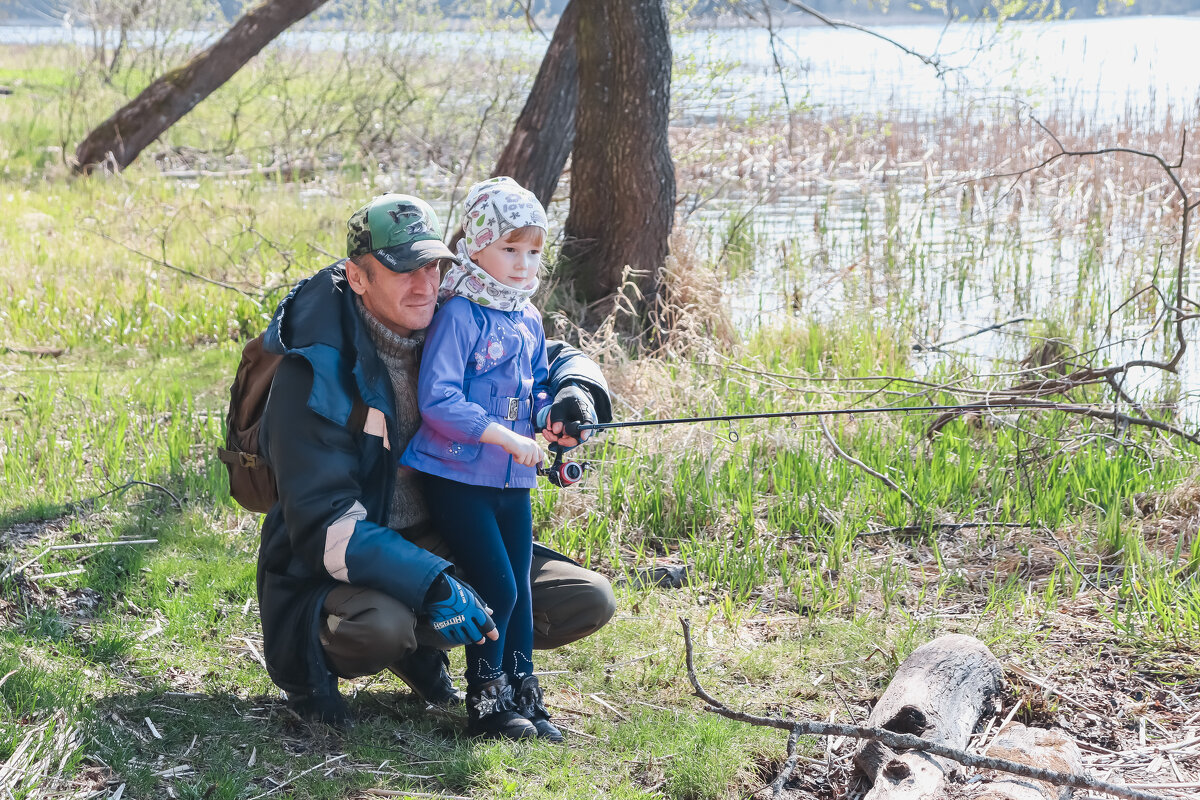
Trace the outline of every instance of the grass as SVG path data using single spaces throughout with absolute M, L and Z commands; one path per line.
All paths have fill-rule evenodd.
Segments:
M 462 718 L 425 713 L 390 676 L 342 682 L 361 724 L 344 734 L 306 727 L 288 714 L 262 667 L 254 581 L 258 518 L 232 505 L 215 452 L 237 355 L 293 283 L 334 259 L 347 212 L 376 189 L 401 187 L 431 197 L 448 222 L 453 199 L 493 158 L 519 106 L 520 87 L 487 87 L 498 98 L 473 163 L 457 160 L 470 149 L 458 96 L 414 56 L 396 51 L 378 72 L 352 76 L 322 53 L 277 51 L 213 98 L 124 175 L 70 180 L 55 150 L 100 117 L 119 91 L 145 80 L 134 69 L 91 99 L 77 101 L 79 52 L 0 49 L 0 81 L 19 90 L 0 107 L 5 172 L 0 182 L 0 346 L 0 561 L 20 570 L 0 580 L 0 756 L 27 766 L 7 787 L 17 799 L 65 791 L 244 799 L 267 793 L 346 798 L 374 788 L 493 797 L 739 798 L 763 790 L 784 758 L 782 737 L 706 714 L 688 691 L 677 616 L 693 620 L 700 680 L 735 709 L 858 719 L 908 652 L 943 631 L 974 633 L 1006 660 L 1045 675 L 1079 671 L 1104 686 L 1097 651 L 1112 652 L 1177 689 L 1200 677 L 1200 557 L 1194 451 L 1164 437 L 1059 413 L 1029 412 L 960 419 L 929 436 L 929 415 L 897 413 L 829 418 L 838 447 L 903 487 L 914 504 L 836 454 L 812 420 L 613 431 L 578 453 L 595 468 L 578 488 L 534 494 L 538 537 L 618 581 L 618 618 L 590 639 L 538 657 L 553 714 L 569 727 L 570 746 L 482 744 L 461 737 Z M 635 357 L 611 336 L 572 333 L 605 366 L 623 419 L 946 402 L 1010 384 L 1020 359 L 1052 338 L 1114 359 L 1128 352 L 1127 333 L 1162 312 L 1153 293 L 1118 311 L 1120 299 L 1156 268 L 1172 203 L 1142 169 L 1126 179 L 1152 187 L 1134 195 L 1102 187 L 1092 164 L 1033 177 L 1019 209 L 1003 186 L 956 184 L 994 153 L 1037 154 L 1031 131 L 996 124 L 967 139 L 955 120 L 889 122 L 796 115 L 801 140 L 822 153 L 819 186 L 767 111 L 751 119 L 686 125 L 672 132 L 685 191 L 720 195 L 720 167 L 735 171 L 738 187 L 686 221 L 669 282 L 679 324 L 654 356 Z M 404 126 L 353 132 L 325 114 L 332 96 L 365 98 L 373 89 L 408 103 Z M 281 157 L 318 165 L 303 182 L 268 173 L 168 178 L 162 169 L 241 168 Z M 1139 387 L 1152 413 L 1185 424 L 1193 413 L 1183 380 Z M 971 332 L 955 324 L 1029 315 L 1031 323 L 934 352 L 912 348 Z M 619 582 L 654 564 L 687 564 L 690 582 L 675 592 Z M 875 183 L 874 163 L 908 163 L 934 145 L 920 179 Z M 1111 744 L 1136 733 L 1136 712 L 1123 707 L 1088 737 Z M 758 289 L 752 317 L 729 324 L 722 286 Z M 51 545 L 147 539 L 153 544 L 45 551 Z M 803 741 L 803 753 L 823 757 L 825 742 Z M 242 124 L 249 119 L 277 120 L 264 131 Z M 786 186 L 757 187 L 772 173 Z

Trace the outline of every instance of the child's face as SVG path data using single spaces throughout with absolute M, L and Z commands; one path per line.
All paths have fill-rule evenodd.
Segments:
M 532 286 L 537 276 L 541 257 L 541 244 L 538 240 L 512 241 L 511 234 L 488 245 L 473 256 L 474 261 L 492 277 L 505 285 L 522 289 Z

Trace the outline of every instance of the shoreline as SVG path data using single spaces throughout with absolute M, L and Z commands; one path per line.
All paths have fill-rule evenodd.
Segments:
M 940 27 L 983 23 L 994 24 L 994 20 L 981 17 L 948 22 L 944 17 L 903 10 L 881 14 L 867 14 L 853 13 L 829 17 L 836 22 L 875 28 L 885 28 L 924 25 Z M 732 15 L 723 14 L 690 20 L 680 25 L 680 32 L 692 32 L 712 30 L 760 29 L 766 26 Z M 1110 15 L 1073 16 L 1043 21 L 1047 23 L 1121 21 L 1137 18 L 1158 19 L 1200 19 L 1200 9 L 1174 14 L 1150 14 L 1132 10 Z M 69 26 L 60 21 L 38 18 L 0 18 L 0 29 L 15 28 L 91 30 L 85 19 L 74 20 Z M 774 16 L 774 26 L 781 29 L 833 27 L 809 14 L 799 11 L 782 11 Z M 451 18 L 440 21 L 445 32 L 460 32 L 472 29 L 468 18 Z M 306 23 L 303 19 L 291 28 L 321 31 L 340 31 L 345 30 L 327 22 Z M 536 20 L 542 31 L 552 31 L 557 24 L 557 17 Z M 235 22 L 236 18 L 219 26 L 213 23 L 212 30 L 226 29 Z M 1007 21 L 1024 23 L 1040 21 L 1028 18 L 1014 18 Z M 209 32 L 209 27 L 200 27 L 196 32 Z

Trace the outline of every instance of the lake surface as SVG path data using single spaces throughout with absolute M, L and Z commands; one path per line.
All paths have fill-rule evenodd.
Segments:
M 1038 104 L 1070 98 L 1077 109 L 1113 120 L 1130 110 L 1162 112 L 1168 107 L 1193 109 L 1197 101 L 1200 79 L 1191 49 L 1200 38 L 1200 17 L 1137 17 L 1121 19 L 1006 24 L 1002 29 L 980 23 L 950 26 L 914 25 L 883 27 L 877 31 L 921 55 L 935 57 L 947 71 L 945 75 L 887 42 L 858 31 L 827 28 L 791 28 L 778 31 L 775 48 L 785 66 L 797 72 L 787 78 L 794 102 L 799 96 L 820 107 L 869 113 L 893 113 L 900 109 L 931 109 L 946 101 L 946 93 L 976 96 L 1018 96 Z M 688 34 L 677 39 L 677 51 L 708 62 L 726 58 L 739 64 L 732 74 L 742 90 L 760 99 L 782 100 L 769 34 L 762 29 Z
M 944 101 L 946 93 L 1016 95 L 1037 103 L 1068 97 L 1079 110 L 1113 120 L 1130 109 L 1164 112 L 1167 107 L 1194 108 L 1200 84 L 1192 49 L 1200 38 L 1200 17 L 1163 16 L 1042 23 L 1008 23 L 1001 29 L 985 23 L 881 26 L 875 30 L 918 53 L 936 58 L 947 71 L 944 75 L 893 45 L 858 31 L 821 26 L 784 28 L 773 39 L 764 28 L 692 31 L 675 36 L 672 43 L 680 70 L 676 94 L 687 94 L 701 83 L 712 85 L 706 75 L 690 77 L 685 65 L 694 63 L 707 71 L 718 64 L 727 69 L 718 86 L 723 106 L 750 108 L 783 101 L 785 85 L 792 102 L 863 113 L 891 113 L 898 109 L 931 108 Z M 513 52 L 540 58 L 546 40 L 529 33 L 490 35 L 474 33 L 442 32 L 392 35 L 391 45 L 437 52 L 464 46 L 495 52 Z M 73 27 L 0 26 L 0 44 L 93 43 L 93 31 L 77 24 Z M 281 46 L 342 50 L 347 46 L 347 33 L 302 30 L 286 33 L 277 40 Z M 171 33 L 175 45 L 198 45 L 215 39 L 216 31 Z M 151 34 L 135 32 L 129 39 L 136 46 L 155 40 Z M 783 65 L 782 79 L 775 66 L 775 54 Z
M 887 319 L 920 346 L 957 339 L 999 322 L 1026 316 L 1031 320 L 957 342 L 945 352 L 920 355 L 917 362 L 931 372 L 950 364 L 977 372 L 1016 362 L 1051 328 L 1078 348 L 1098 348 L 1097 364 L 1167 354 L 1172 343 L 1152 327 L 1162 305 L 1120 303 L 1152 282 L 1166 287 L 1177 242 L 1178 223 L 1114 189 L 1098 200 L 1085 185 L 1031 193 L 1014 209 L 1011 196 L 993 186 L 930 193 L 930 179 L 919 170 L 879 170 L 848 174 L 818 164 L 783 192 L 760 196 L 735 181 L 688 220 L 711 257 L 726 252 L 732 223 L 744 215 L 751 234 L 729 284 L 734 320 L 742 330 L 792 317 L 822 321 Z M 688 126 L 741 118 L 780 117 L 785 102 L 809 115 L 836 120 L 855 115 L 883 125 L 899 119 L 919 130 L 1008 102 L 1073 121 L 1075 133 L 1197 119 L 1200 79 L 1191 50 L 1200 39 L 1200 17 L 1137 17 L 1119 19 L 1033 23 L 887 26 L 877 31 L 919 53 L 935 58 L 943 73 L 885 41 L 854 30 L 807 27 L 782 29 L 773 37 L 762 29 L 692 31 L 673 37 L 676 67 L 673 91 L 675 125 Z M 389 46 L 440 52 L 464 46 L 537 60 L 546 41 L 532 34 L 489 36 L 449 32 L 389 37 Z M 1128 388 L 1137 396 L 1150 399 L 1172 390 L 1188 418 L 1200 419 L 1200 347 L 1192 347 L 1177 380 L 1151 371 L 1134 377 Z M 0 44 L 92 43 L 88 28 L 0 28 Z M 276 46 L 339 50 L 346 48 L 347 34 L 298 30 L 282 36 Z M 175 42 L 210 41 L 216 33 L 175 34 Z M 1000 164 L 1007 154 L 995 153 L 979 168 Z M 1200 294 L 1196 279 L 1188 274 L 1188 294 Z

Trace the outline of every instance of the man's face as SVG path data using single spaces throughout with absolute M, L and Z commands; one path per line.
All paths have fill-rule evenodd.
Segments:
M 347 261 L 347 278 L 351 287 L 362 299 L 367 310 L 396 334 L 405 337 L 428 326 L 434 313 L 440 280 L 439 261 L 432 261 L 419 269 L 405 273 L 394 273 L 370 256 L 374 262 L 371 281 L 367 280 L 365 271 L 351 261 Z

